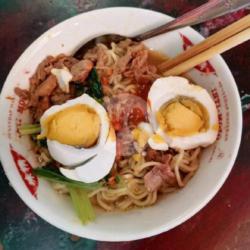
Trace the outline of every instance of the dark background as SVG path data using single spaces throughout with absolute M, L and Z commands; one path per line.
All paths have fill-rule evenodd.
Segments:
M 238 157 L 234 167 L 229 177 L 214 199 L 200 212 L 185 223 L 166 233 L 140 241 L 115 243 L 97 242 L 85 239 L 78 239 L 48 224 L 32 212 L 19 198 L 11 187 L 0 165 L 0 250 L 14 250 L 18 249 L 33 250 L 42 250 L 46 249 L 57 250 L 85 249 L 90 250 L 98 249 L 102 250 L 155 249 L 177 250 L 192 249 L 208 249 L 223 250 L 238 249 L 242 250 L 250 249 L 250 160 L 249 156 L 250 150 L 250 96 L 246 93 L 250 93 L 250 41 L 223 54 L 224 58 L 228 64 L 237 82 L 242 99 L 244 118 L 243 139 Z M 26 47 L 45 31 L 59 22 L 77 14 L 94 9 L 113 6 L 132 6 L 156 10 L 176 17 L 200 5 L 206 1 L 193 0 L 111 0 L 4 0 L 0 0 L 0 54 L 1 58 L 0 71 L 0 90 L 11 67 Z M 236 20 L 249 13 L 249 10 L 242 10 L 195 27 L 198 31 L 207 36 Z

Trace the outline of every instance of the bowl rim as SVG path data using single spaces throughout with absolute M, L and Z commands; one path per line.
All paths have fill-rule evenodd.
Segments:
M 186 221 L 200 211 L 214 197 L 221 187 L 230 173 L 236 159 L 240 145 L 242 132 L 242 114 L 240 97 L 236 83 L 232 74 L 228 66 L 221 56 L 217 56 L 217 60 L 224 69 L 227 77 L 229 77 L 232 84 L 233 92 L 236 104 L 235 104 L 239 118 L 237 126 L 238 127 L 234 149 L 229 161 L 227 169 L 207 196 L 194 208 L 188 210 L 181 216 L 164 224 L 160 227 L 154 228 L 151 230 L 144 231 L 132 236 L 130 234 L 126 235 L 122 235 L 118 238 L 111 237 L 113 236 L 106 232 L 98 233 L 92 233 L 92 235 L 80 234 L 74 230 L 62 224 L 58 223 L 56 219 L 48 216 L 46 216 L 46 211 L 40 212 L 40 206 L 29 197 L 24 195 L 22 191 L 18 187 L 7 170 L 8 163 L 4 156 L 4 150 L 0 150 L 0 159 L 5 173 L 15 191 L 25 204 L 44 220 L 56 227 L 69 233 L 78 235 L 82 237 L 86 237 L 90 239 L 104 241 L 128 241 L 141 239 L 156 235 L 167 231 L 177 226 Z M 44 36 L 56 30 L 67 23 L 73 21 L 81 16 L 91 12 L 99 13 L 109 11 L 127 11 L 134 10 L 132 11 L 152 12 L 161 15 L 170 17 L 169 15 L 159 12 L 151 10 L 132 7 L 110 7 L 90 11 L 78 14 L 63 21 L 54 26 L 43 33 L 25 49 L 23 53 L 19 57 L 11 69 L 3 85 L 0 97 L 0 105 L 4 100 L 3 93 L 6 85 L 9 81 L 10 77 L 17 69 L 19 65 L 25 63 L 25 57 L 28 55 L 31 48 L 35 47 L 40 43 Z M 202 38 L 205 38 L 194 29 L 191 29 L 195 32 Z M 3 137 L 0 133 L 0 138 Z M 0 148 L 3 147 L 1 143 Z

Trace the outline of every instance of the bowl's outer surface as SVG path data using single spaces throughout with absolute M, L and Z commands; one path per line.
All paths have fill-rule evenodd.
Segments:
M 240 101 L 236 84 L 229 69 L 221 57 L 217 56 L 189 72 L 193 80 L 208 89 L 217 104 L 221 130 L 219 138 L 216 144 L 207 149 L 202 156 L 200 169 L 185 188 L 175 193 L 162 198 L 156 205 L 143 209 L 137 209 L 124 213 L 106 213 L 98 212 L 96 221 L 86 226 L 81 225 L 72 207 L 70 200 L 57 194 L 47 182 L 36 178 L 31 172 L 31 166 L 36 164 L 28 139 L 17 137 L 16 128 L 22 123 L 27 122 L 29 118 L 27 111 L 23 111 L 23 104 L 14 94 L 13 90 L 15 86 L 28 87 L 28 80 L 39 63 L 48 55 L 56 55 L 60 53 L 72 54 L 84 41 L 101 34 L 112 33 L 118 33 L 129 36 L 171 20 L 168 16 L 152 11 L 133 8 L 109 8 L 84 13 L 69 19 L 52 28 L 36 40 L 20 57 L 9 74 L 1 94 L 0 105 L 0 154 L 3 167 L 7 176 L 17 193 L 28 206 L 45 220 L 57 227 L 75 235 L 102 241 L 122 241 L 139 239 L 155 235 L 168 230 L 180 224 L 198 212 L 216 193 L 222 185 L 230 172 L 236 157 L 240 142 L 242 126 L 242 119 Z M 171 57 L 203 39 L 197 32 L 189 27 L 145 41 L 148 47 L 161 51 Z

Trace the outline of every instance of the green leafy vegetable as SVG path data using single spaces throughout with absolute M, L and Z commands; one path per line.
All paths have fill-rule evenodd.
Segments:
M 108 174 L 102 179 L 106 182 L 108 182 L 109 177 L 110 179 L 110 174 Z
M 118 175 L 116 175 L 115 178 L 116 183 L 119 184 L 121 181 L 121 177 Z
M 86 92 L 87 88 L 87 87 L 81 84 L 74 84 L 75 92 L 75 94 L 77 97 L 80 96 Z
M 88 197 L 88 195 L 86 191 L 81 189 L 76 188 L 68 187 L 73 204 L 74 208 L 83 224 L 85 224 L 94 220 L 95 218 L 95 213 L 90 201 Z
M 19 129 L 20 134 L 23 135 L 31 135 L 38 134 L 42 131 L 41 130 L 40 124 L 26 124 L 22 125 Z
M 111 175 L 109 174 L 105 176 L 102 180 L 104 186 L 106 186 L 106 185 L 111 188 L 118 187 L 124 187 L 124 182 L 121 176 L 119 175 Z
M 88 84 L 89 84 L 89 88 L 88 93 L 91 97 L 95 98 L 98 102 L 102 103 L 103 102 L 102 98 L 103 98 L 102 86 L 99 80 L 97 72 L 95 68 L 94 68 L 91 72 L 87 80 Z
M 34 169 L 33 172 L 34 174 L 50 181 L 59 183 L 64 184 L 65 184 L 70 187 L 75 188 L 80 188 L 88 190 L 94 190 L 101 187 L 102 186 L 101 184 L 97 182 L 93 183 L 86 183 L 78 181 L 72 180 L 64 176 L 58 171 L 47 168 L 36 168 L 38 169 Z
M 38 146 L 47 148 L 47 139 L 39 139 L 41 140 L 37 140 L 37 144 Z

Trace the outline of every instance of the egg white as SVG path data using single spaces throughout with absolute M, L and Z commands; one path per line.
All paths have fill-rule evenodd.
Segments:
M 154 140 L 153 137 L 150 137 L 148 140 L 148 145 L 153 149 L 163 151 L 167 151 L 169 149 L 169 145 L 165 142 L 159 142 Z
M 218 126 L 218 115 L 216 107 L 214 102 L 207 90 L 199 86 L 191 84 L 184 77 L 171 76 L 157 79 L 151 87 L 148 95 L 147 108 L 149 119 L 154 131 L 161 136 L 162 136 L 168 145 L 173 148 L 184 149 L 191 149 L 196 147 L 201 146 L 205 147 L 213 143 L 217 139 L 218 130 L 215 130 L 214 127 Z M 209 117 L 209 126 L 207 131 L 198 133 L 193 135 L 185 136 L 171 136 L 162 130 L 159 125 L 156 118 L 156 114 L 163 105 L 179 96 L 191 98 L 202 104 L 206 109 L 208 113 Z
M 149 139 L 147 141 L 148 144 L 152 149 L 164 151 L 168 150 L 168 144 L 164 142 L 155 141 L 153 137 L 154 133 L 153 129 L 150 123 L 145 122 L 141 122 L 138 124 L 138 128 L 145 132 L 149 137 Z
M 110 171 L 113 165 L 116 155 L 116 145 L 115 134 L 113 128 L 111 128 L 110 131 L 109 135 L 105 144 L 102 148 L 100 148 L 96 157 L 95 157 L 85 165 L 78 167 L 74 169 L 68 169 L 60 168 L 60 172 L 65 176 L 73 180 L 85 182 L 86 183 L 90 183 L 95 182 L 101 179 L 107 175 Z

